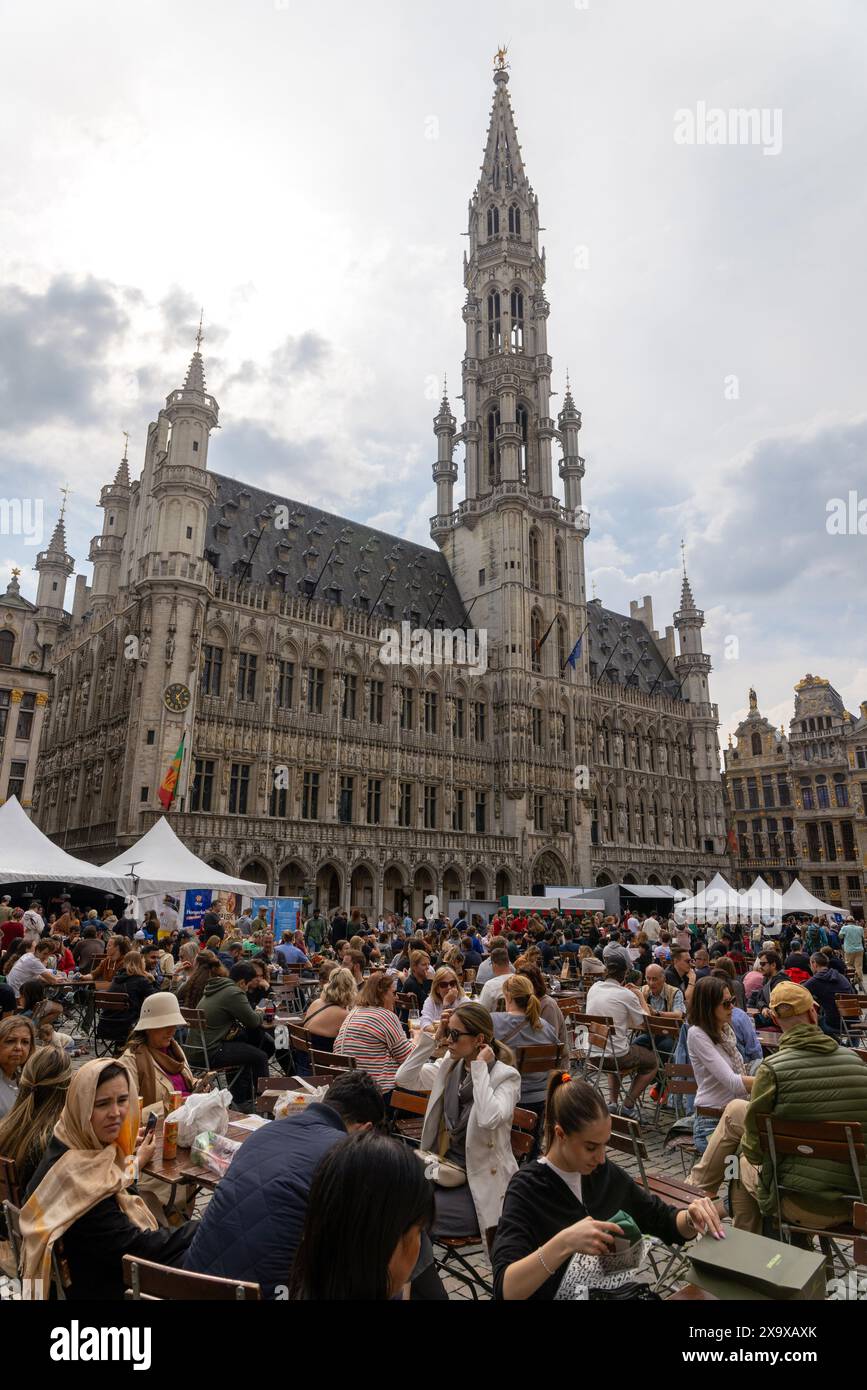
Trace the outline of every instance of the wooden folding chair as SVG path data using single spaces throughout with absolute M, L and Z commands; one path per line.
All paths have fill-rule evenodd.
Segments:
M 205 1073 L 211 1070 L 208 1055 L 205 1033 L 207 1022 L 204 1011 L 198 1008 L 189 1008 L 181 1007 L 181 1014 L 188 1029 L 188 1034 L 183 1049 L 194 1074 Z M 201 1053 L 204 1058 L 204 1067 L 198 1067 L 190 1059 L 186 1049 L 190 1046 L 189 1037 L 190 1030 L 198 1033 L 198 1043 L 192 1045 L 197 1053 Z
M 112 1014 L 129 1013 L 131 1005 L 130 997 L 124 992 L 94 991 L 93 1002 L 93 1041 L 95 1058 L 109 1055 L 126 1042 L 125 1036 L 114 1038 L 100 1036 L 100 1026 L 104 1018 L 108 1021 Z
M 407 1116 L 412 1118 L 394 1120 L 394 1127 L 399 1135 L 416 1148 L 420 1143 L 424 1116 L 426 1112 L 429 1098 L 429 1094 L 415 1093 L 396 1088 L 391 1094 L 390 1103 L 393 1110 L 398 1114 Z
M 855 1224 L 827 1227 L 817 1218 L 817 1223 L 808 1225 L 786 1220 L 782 1212 L 782 1201 L 788 1193 L 803 1202 L 803 1193 L 785 1185 L 785 1157 L 793 1155 L 838 1163 L 849 1168 L 854 1193 L 839 1193 L 840 1201 L 864 1204 L 865 1200 L 861 1177 L 861 1168 L 867 1161 L 867 1150 L 861 1124 L 857 1122 L 799 1122 L 770 1115 L 762 1115 L 758 1128 L 758 1135 L 763 1154 L 768 1154 L 772 1167 L 772 1182 L 775 1201 L 775 1220 L 782 1240 L 790 1241 L 793 1232 L 818 1236 L 823 1249 L 833 1251 L 846 1266 L 847 1262 L 837 1244 L 838 1240 L 856 1241 L 864 1234 Z
M 126 1299 L 134 1301 L 261 1301 L 261 1289 L 257 1283 L 197 1274 L 126 1255 L 122 1259 L 123 1279 Z
M 521 1076 L 549 1072 L 556 1068 L 561 1050 L 558 1045 L 546 1044 L 528 1046 L 515 1049 L 516 1068 Z
M 516 1107 L 513 1113 L 510 1140 L 513 1154 L 520 1162 L 531 1154 L 535 1146 L 537 1129 L 540 1123 L 540 1118 L 535 1112 Z
M 867 1035 L 867 1021 L 862 1020 L 862 1012 L 867 1006 L 867 997 L 860 995 L 838 994 L 834 998 L 841 1022 L 841 1031 L 843 1035 L 851 1045 L 856 1046 L 863 1044 Z

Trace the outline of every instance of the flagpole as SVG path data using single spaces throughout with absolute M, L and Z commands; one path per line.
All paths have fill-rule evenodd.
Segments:
M 589 618 L 582 631 L 573 647 L 572 651 L 574 652 L 575 648 L 582 640 L 589 628 L 590 624 Z M 569 663 L 572 652 L 570 656 L 566 658 L 561 667 L 561 673 Z

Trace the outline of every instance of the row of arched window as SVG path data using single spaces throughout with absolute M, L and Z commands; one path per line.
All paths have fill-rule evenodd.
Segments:
M 495 289 L 490 291 L 487 297 L 487 333 L 488 351 L 492 354 L 502 351 L 503 346 L 502 323 L 502 292 Z M 509 294 L 510 330 L 509 341 L 511 352 L 523 352 L 525 338 L 525 318 L 524 295 L 520 289 L 513 289 Z
M 487 215 L 487 235 L 489 240 L 500 236 L 500 210 L 498 206 L 493 205 L 488 208 Z M 509 235 L 520 236 L 522 227 L 521 210 L 517 204 L 513 204 L 508 208 L 507 221 Z

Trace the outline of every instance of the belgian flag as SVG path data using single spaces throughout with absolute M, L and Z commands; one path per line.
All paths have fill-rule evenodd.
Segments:
M 159 799 L 165 810 L 169 811 L 174 799 L 183 759 L 186 731 L 184 731 L 178 750 L 168 770 L 158 793 Z

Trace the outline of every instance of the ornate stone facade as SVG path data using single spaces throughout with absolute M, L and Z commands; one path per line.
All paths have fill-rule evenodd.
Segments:
M 31 807 L 36 779 L 38 750 L 52 676 L 46 664 L 46 637 L 53 629 L 53 605 L 46 601 L 46 576 L 41 577 L 38 605 L 34 605 L 21 596 L 17 570 L 13 570 L 6 592 L 0 595 L 0 803 L 15 794 L 26 810 Z M 56 529 L 52 545 L 60 546 L 64 556 L 62 520 Z M 37 560 L 37 568 L 46 556 L 40 555 Z
M 747 888 L 759 874 L 774 886 L 784 890 L 796 877 L 819 898 L 863 918 L 867 882 L 867 702 L 861 703 L 859 716 L 852 716 L 828 680 L 808 674 L 795 688 L 795 707 L 788 738 L 783 727 L 778 731 L 760 714 L 755 692 L 750 690 L 750 708 L 725 756 L 725 792 L 732 839 L 732 883 Z
M 200 350 L 149 432 L 141 480 L 130 483 L 125 463 L 103 496 L 104 534 L 93 542 L 94 579 L 72 627 L 54 650 L 55 700 L 44 748 L 39 824 L 74 852 L 106 856 L 131 843 L 160 814 L 155 795 L 185 730 L 187 755 L 171 820 L 179 833 L 204 859 L 286 893 L 308 892 L 323 903 L 422 910 L 426 896 L 489 899 L 550 883 L 590 885 L 627 879 L 691 886 L 726 863 L 716 712 L 708 692 L 709 659 L 701 650 L 702 619 L 685 576 L 681 608 L 663 638 L 655 632 L 649 598 L 623 618 L 586 599 L 584 549 L 590 521 L 581 504 L 580 416 L 568 385 L 557 424 L 551 417 L 544 251 L 538 249 L 538 201 L 525 175 L 507 89 L 508 74 L 498 73 L 482 176 L 471 201 L 461 431 L 445 394 L 435 422 L 437 509 L 430 550 L 208 471 L 208 450 L 219 407 L 206 390 Z M 382 642 L 404 624 L 433 642 L 417 659 L 391 660 Z M 565 506 L 552 493 L 552 445 L 560 445 Z M 457 444 L 465 446 L 465 500 L 454 506 Z M 474 636 L 486 644 L 486 665 L 468 663 Z M 442 631 L 445 649 L 459 660 L 436 660 Z

